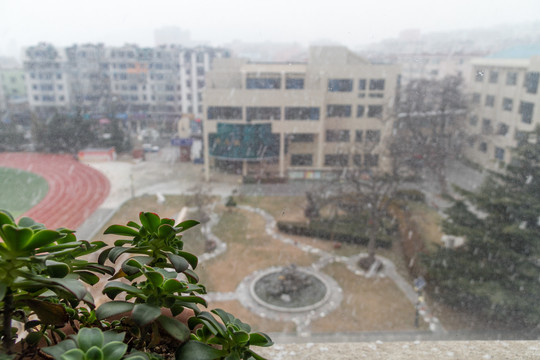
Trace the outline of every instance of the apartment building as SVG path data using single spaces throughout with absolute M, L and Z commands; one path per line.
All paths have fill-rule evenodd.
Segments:
M 164 121 L 174 121 L 183 113 L 193 114 L 199 118 L 202 114 L 202 91 L 205 86 L 205 73 L 209 70 L 214 57 L 229 57 L 228 50 L 205 47 L 185 48 L 175 45 L 144 48 L 134 45 L 127 45 L 116 47 L 106 47 L 101 44 L 76 45 L 65 48 L 57 48 L 49 44 L 42 43 L 24 50 L 24 67 L 28 77 L 28 94 L 31 108 L 37 111 L 45 111 L 53 109 L 71 109 L 78 108 L 98 117 L 113 112 L 125 119 Z
M 539 89 L 540 67 L 540 56 L 535 56 L 528 58 L 488 58 L 476 59 L 472 61 L 473 69 L 469 85 L 472 102 L 472 110 L 467 127 L 470 135 L 466 152 L 470 159 L 489 169 L 499 169 L 502 162 L 507 163 L 511 160 L 511 151 L 524 136 L 525 132 L 531 131 L 540 124 L 540 102 Z
M 207 86 L 204 93 L 205 109 L 203 118 L 205 169 L 206 179 L 210 178 L 210 167 L 232 169 L 245 175 L 319 179 L 331 176 L 344 167 L 358 165 L 377 168 L 384 167 L 386 162 L 384 140 L 391 132 L 393 110 L 399 79 L 399 67 L 394 65 L 374 65 L 343 47 L 312 47 L 307 63 L 253 63 L 233 58 L 216 60 L 213 68 L 207 75 Z
M 36 46 L 30 47 L 23 51 L 23 66 L 25 71 L 28 101 L 31 109 L 38 113 L 47 113 L 56 109 L 69 109 L 71 102 L 68 79 L 69 71 L 67 55 L 63 49 L 58 49 L 49 44 L 41 43 Z

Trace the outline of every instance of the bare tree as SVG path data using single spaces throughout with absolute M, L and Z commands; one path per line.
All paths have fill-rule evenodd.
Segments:
M 448 159 L 459 157 L 464 137 L 464 122 L 467 115 L 468 102 L 463 92 L 463 78 L 459 76 L 448 76 L 440 80 L 433 80 L 421 79 L 413 80 L 403 89 L 397 109 L 396 129 L 399 133 L 399 138 L 408 140 L 401 143 L 399 151 L 409 157 L 409 161 L 418 168 L 425 168 L 434 173 L 444 194 L 447 190 L 445 167 Z

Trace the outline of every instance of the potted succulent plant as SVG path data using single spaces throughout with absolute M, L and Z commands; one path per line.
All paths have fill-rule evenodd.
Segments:
M 66 229 L 50 230 L 28 218 L 23 218 L 17 224 L 9 213 L 0 211 L 0 304 L 2 317 L 0 359 L 49 358 L 68 360 L 89 359 L 262 359 L 249 346 L 269 346 L 273 344 L 265 333 L 252 332 L 249 326 L 223 310 L 201 311 L 198 306 L 208 306 L 201 295 L 207 292 L 194 271 L 197 266 L 197 257 L 183 249 L 182 232 L 199 223 L 190 219 L 175 225 L 174 220 L 160 217 L 155 213 L 141 212 L 139 216 L 140 224 L 132 221 L 125 225 L 111 225 L 104 233 L 120 236 L 111 248 L 101 241 L 89 242 L 76 239 L 73 231 Z M 112 300 L 96 307 L 87 286 L 96 285 L 104 275 L 110 277 L 102 291 Z M 12 319 L 23 324 L 26 334 L 16 345 Z M 98 262 L 89 262 L 81 257 L 99 251 Z M 178 320 L 178 315 L 187 317 L 187 321 Z

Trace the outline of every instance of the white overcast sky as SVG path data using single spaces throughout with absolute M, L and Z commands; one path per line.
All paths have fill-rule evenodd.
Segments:
M 413 28 L 426 32 L 485 27 L 494 25 L 520 23 L 540 20 L 540 0 L 340 0 L 321 1 L 317 0 L 152 0 L 148 1 L 128 0 L 0 0 L 0 55 L 19 55 L 21 47 L 44 41 L 63 46 L 75 43 L 102 42 L 108 45 L 119 45 L 128 42 L 148 46 L 154 45 L 153 30 L 165 26 L 175 26 L 190 31 L 192 39 L 205 41 L 213 45 L 219 45 L 235 40 L 250 42 L 272 41 L 277 42 L 298 42 L 304 45 L 322 39 L 335 41 L 351 47 L 397 36 L 401 30 Z

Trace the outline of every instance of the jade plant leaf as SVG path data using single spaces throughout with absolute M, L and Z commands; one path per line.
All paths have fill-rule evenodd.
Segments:
M 150 305 L 146 304 L 136 304 L 133 309 L 132 316 L 131 316 L 137 325 L 142 326 L 146 325 L 155 320 L 161 315 L 161 309 L 157 306 Z
M 173 337 L 178 340 L 183 342 L 187 340 L 190 335 L 190 331 L 188 327 L 184 324 L 176 319 L 162 315 L 157 318 L 159 323 L 163 328 L 168 333 Z
M 224 356 L 225 352 L 214 348 L 210 346 L 197 341 L 189 341 L 180 347 L 177 351 L 175 355 L 175 360 L 182 360 L 186 359 L 193 360 L 209 360 L 218 359 Z
M 104 234 L 111 234 L 123 236 L 128 236 L 132 237 L 139 236 L 139 232 L 131 227 L 120 225 L 110 225 L 104 232 Z
M 135 304 L 121 301 L 112 301 L 108 302 L 102 304 L 96 311 L 96 316 L 99 320 L 103 320 L 110 317 L 121 314 L 126 313 L 132 310 Z
M 201 223 L 200 222 L 193 220 L 186 220 L 176 225 L 177 228 L 182 228 L 182 231 L 184 231 L 197 225 Z
M 104 341 L 104 336 L 102 332 L 99 328 L 82 328 L 77 335 L 77 339 L 78 347 L 85 352 L 86 352 L 92 347 L 102 348 Z

